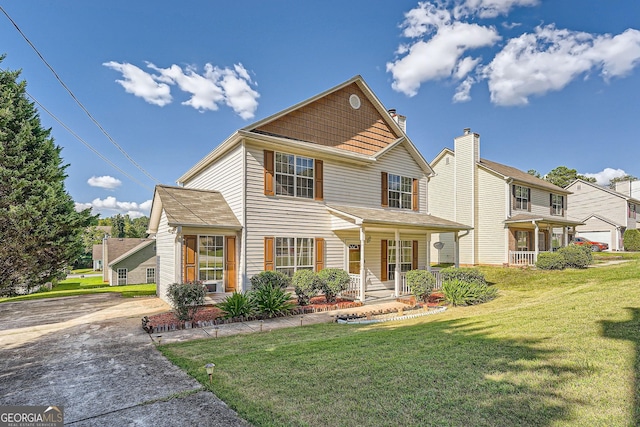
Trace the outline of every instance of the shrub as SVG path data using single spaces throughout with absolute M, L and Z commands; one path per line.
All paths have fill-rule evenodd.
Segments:
M 418 300 L 426 301 L 431 293 L 435 285 L 435 277 L 429 271 L 423 270 L 411 270 L 406 273 L 405 279 L 408 287 L 411 292 L 416 298 Z
M 593 259 L 590 246 L 582 246 L 571 244 L 558 250 L 557 253 L 561 254 L 564 259 L 565 266 L 568 268 L 578 268 L 583 269 L 592 263 Z
M 344 270 L 336 268 L 329 268 L 322 270 L 317 274 L 320 282 L 320 288 L 324 295 L 328 303 L 335 302 L 336 295 L 348 288 L 350 281 L 349 274 Z
M 478 269 L 472 268 L 462 268 L 448 267 L 440 271 L 443 282 L 447 281 L 458 280 L 470 283 L 487 284 L 486 280 L 483 274 Z
M 194 319 L 197 312 L 204 303 L 205 293 L 205 289 L 201 283 L 196 281 L 182 284 L 175 283 L 170 285 L 166 294 L 171 303 L 177 318 L 182 321 L 190 321 Z
M 283 273 L 276 271 L 263 271 L 250 278 L 250 282 L 253 290 L 258 290 L 264 287 L 276 287 L 281 289 L 285 289 L 291 285 L 291 281 L 290 277 Z
M 497 289 L 489 286 L 488 285 L 475 282 L 468 282 L 457 279 L 454 279 L 443 282 L 442 290 L 446 301 L 455 306 L 463 306 L 479 304 L 494 299 L 497 295 Z
M 623 246 L 626 251 L 640 251 L 640 230 L 636 229 L 628 229 L 624 232 L 623 239 Z
M 543 270 L 563 270 L 565 267 L 565 259 L 562 253 L 556 252 L 543 252 L 538 254 L 538 258 L 536 263 L 536 267 Z
M 232 295 L 228 296 L 221 302 L 217 304 L 217 307 L 221 309 L 224 313 L 224 318 L 243 317 L 248 317 L 253 315 L 255 311 L 254 304 L 249 294 L 234 292 Z
M 255 307 L 256 313 L 269 318 L 287 314 L 296 306 L 291 300 L 292 296 L 290 292 L 285 292 L 282 288 L 265 286 L 250 293 L 250 297 L 253 307 Z
M 303 306 L 309 304 L 310 300 L 317 292 L 320 286 L 320 282 L 316 273 L 310 270 L 299 270 L 293 275 L 292 282 L 295 289 L 295 292 L 298 298 L 298 303 Z

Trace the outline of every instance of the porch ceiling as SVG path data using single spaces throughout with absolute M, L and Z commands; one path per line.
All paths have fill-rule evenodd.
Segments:
M 570 220 L 562 217 L 544 216 L 528 214 L 518 214 L 504 221 L 508 225 L 516 224 L 520 225 L 537 223 L 556 227 L 584 225 L 584 222 L 580 221 Z
M 327 207 L 330 213 L 347 221 L 359 226 L 370 226 L 396 228 L 401 228 L 420 229 L 425 231 L 442 232 L 449 232 L 472 229 L 472 227 L 430 215 L 411 211 L 405 211 L 389 209 L 381 209 L 332 205 Z

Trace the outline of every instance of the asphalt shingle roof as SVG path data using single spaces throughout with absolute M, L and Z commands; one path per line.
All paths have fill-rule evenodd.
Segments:
M 167 217 L 169 225 L 174 226 L 180 225 L 242 228 L 241 224 L 233 213 L 220 192 L 207 190 L 189 189 L 178 187 L 158 185 L 156 189 Z

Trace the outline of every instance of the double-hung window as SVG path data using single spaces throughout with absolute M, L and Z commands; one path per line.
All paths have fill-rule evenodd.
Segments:
M 637 207 L 635 204 L 631 203 L 629 203 L 628 208 L 629 214 L 629 218 L 636 218 L 637 211 Z
M 388 203 L 389 207 L 408 209 L 412 209 L 413 182 L 412 178 L 392 174 L 388 174 Z
M 563 215 L 564 201 L 564 196 L 555 194 L 551 194 L 551 214 L 560 216 Z
M 516 246 L 518 251 L 528 251 L 529 249 L 529 232 L 527 231 L 522 231 L 518 230 L 517 232 L 516 230 Z
M 529 210 L 529 205 L 530 199 L 529 201 L 530 193 L 529 188 L 518 185 L 514 185 L 514 209 L 519 210 Z
M 398 258 L 396 255 L 396 240 L 389 240 L 387 245 L 388 251 L 387 276 L 388 280 L 395 280 L 396 263 L 400 263 L 400 272 L 406 272 L 412 270 L 413 264 L 413 241 L 400 241 L 400 249 Z
M 200 281 L 204 282 L 219 281 L 223 279 L 224 265 L 224 236 L 207 236 L 203 235 L 199 236 L 198 253 L 198 276 Z
M 291 277 L 298 270 L 313 270 L 314 266 L 314 238 L 275 237 L 275 269 Z
M 276 194 L 313 199 L 314 197 L 314 159 L 295 155 L 275 152 L 275 168 Z

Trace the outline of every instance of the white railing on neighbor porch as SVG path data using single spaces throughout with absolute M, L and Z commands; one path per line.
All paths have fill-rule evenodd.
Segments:
M 439 270 L 432 269 L 430 272 L 435 277 L 435 281 L 434 290 L 438 290 L 442 289 L 442 276 Z M 400 295 L 404 295 L 411 294 L 411 292 L 406 282 L 406 277 L 405 273 L 401 273 L 401 284 Z
M 536 252 L 532 251 L 509 251 L 509 265 L 520 266 L 535 266 L 537 261 L 537 257 Z M 546 251 L 540 251 L 538 253 L 548 252 Z

